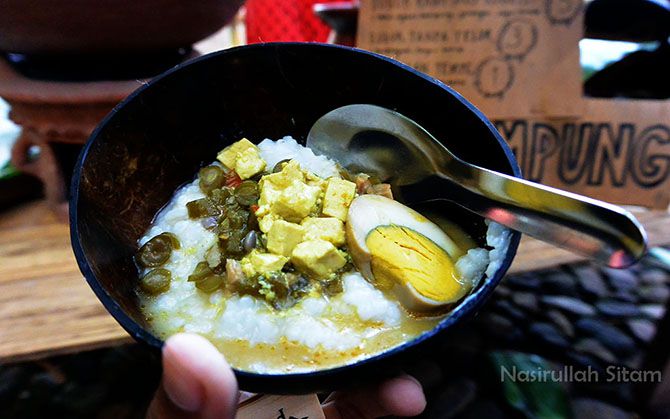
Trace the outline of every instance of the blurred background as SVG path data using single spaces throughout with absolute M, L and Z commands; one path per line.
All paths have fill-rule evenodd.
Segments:
M 191 58 L 214 51 L 251 43 L 281 41 L 326 42 L 356 47 L 360 7 L 372 7 L 370 1 L 281 0 L 219 0 L 69 1 L 7 0 L 0 2 L 0 417 L 142 418 L 160 375 L 159 361 L 129 338 L 101 306 L 79 273 L 70 249 L 67 222 L 67 203 L 70 178 L 78 153 L 97 123 L 123 98 L 156 75 Z M 667 208 L 635 209 L 652 238 L 651 252 L 640 264 L 623 271 L 605 269 L 532 240 L 525 240 L 510 273 L 483 311 L 444 344 L 444 359 L 418 365 L 415 373 L 423 382 L 430 402 L 423 418 L 670 418 L 670 316 L 667 309 L 670 296 L 670 224 Z M 593 0 L 577 5 L 583 20 L 583 36 L 578 45 L 583 97 L 617 100 L 652 100 L 667 105 L 670 95 L 670 0 Z M 610 371 L 622 374 L 611 382 L 501 382 L 501 367 L 532 371 Z M 666 129 L 670 119 L 663 106 L 654 118 Z M 659 139 L 667 152 L 656 161 L 670 160 L 670 138 Z M 640 378 L 643 371 L 658 372 L 661 379 Z

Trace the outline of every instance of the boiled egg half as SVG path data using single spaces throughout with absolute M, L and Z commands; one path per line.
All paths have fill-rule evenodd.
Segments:
M 364 277 L 381 289 L 392 291 L 407 310 L 419 313 L 433 311 L 458 301 L 471 289 L 472 283 L 461 279 L 455 263 L 458 257 L 467 251 L 461 248 L 438 226 L 414 210 L 394 200 L 376 195 L 361 195 L 353 200 L 348 211 L 346 226 L 346 238 L 348 247 L 355 265 Z

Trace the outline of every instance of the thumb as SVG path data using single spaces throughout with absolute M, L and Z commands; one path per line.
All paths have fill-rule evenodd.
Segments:
M 334 393 L 326 400 L 323 406 L 326 419 L 372 419 L 391 415 L 403 417 L 419 415 L 425 409 L 426 401 L 421 384 L 415 379 L 408 375 L 403 375 L 384 382 L 372 387 L 342 392 Z
M 147 413 L 147 419 L 180 418 L 198 419 L 223 418 L 234 418 L 238 398 L 237 384 L 232 370 L 220 352 L 206 339 L 197 335 L 177 334 L 167 340 L 163 349 L 163 374 L 160 386 L 156 393 Z

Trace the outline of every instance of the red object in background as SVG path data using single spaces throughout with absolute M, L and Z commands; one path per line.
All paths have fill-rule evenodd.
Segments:
M 326 25 L 315 15 L 313 8 L 314 3 L 328 3 L 337 0 L 248 0 L 246 4 L 246 25 L 247 43 L 253 43 L 283 41 L 318 42 L 326 42 L 331 29 Z

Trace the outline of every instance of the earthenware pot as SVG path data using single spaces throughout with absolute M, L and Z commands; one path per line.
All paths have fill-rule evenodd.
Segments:
M 140 0 L 4 0 L 0 4 L 0 51 L 22 54 L 55 55 L 68 55 L 89 53 L 138 52 L 160 51 L 186 47 L 218 30 L 232 18 L 244 0 Z
M 151 223 L 153 217 L 180 185 L 191 181 L 199 168 L 211 161 L 219 150 L 244 136 L 255 141 L 289 135 L 303 141 L 314 121 L 328 111 L 347 104 L 370 103 L 394 109 L 418 122 L 456 154 L 467 161 L 519 177 L 519 169 L 510 149 L 486 117 L 457 93 L 440 82 L 386 57 L 350 48 L 316 44 L 280 44 L 253 45 L 217 52 L 178 66 L 158 77 L 132 94 L 109 114 L 94 132 L 85 146 L 74 171 L 70 205 L 71 238 L 77 261 L 88 282 L 107 309 L 134 338 L 158 349 L 163 343 L 150 331 L 138 305 L 135 290 L 138 283 L 138 271 L 133 261 L 138 239 Z M 273 375 L 235 371 L 242 389 L 255 392 L 296 393 L 339 388 L 396 373 L 417 359 L 439 355 L 439 344 L 455 326 L 477 311 L 500 281 L 515 255 L 520 235 L 514 232 L 501 267 L 492 277 L 487 279 L 432 331 L 384 353 L 346 366 L 309 373 Z M 446 211 L 483 246 L 486 227 L 482 219 L 446 202 L 440 209 Z

